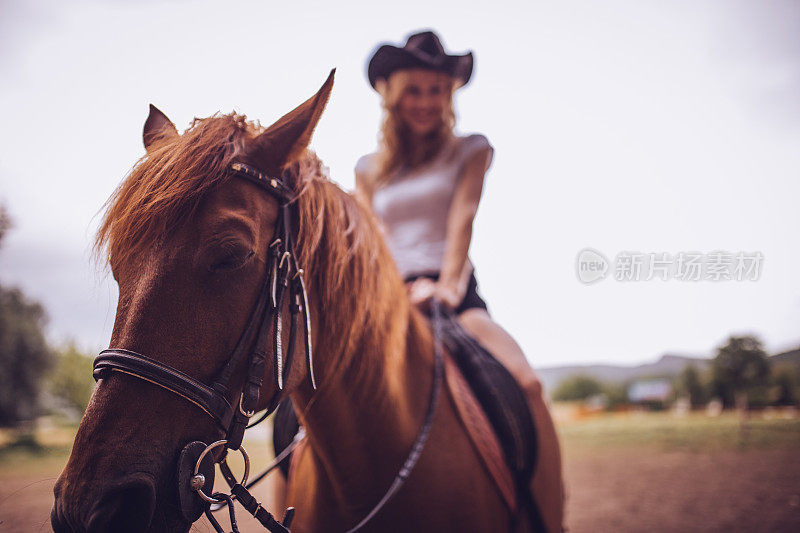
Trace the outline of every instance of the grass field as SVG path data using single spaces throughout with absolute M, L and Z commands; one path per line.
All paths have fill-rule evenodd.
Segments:
M 668 413 L 587 414 L 571 406 L 559 405 L 554 408 L 563 446 L 567 492 L 567 524 L 572 532 L 611 531 L 800 531 L 800 418 L 791 413 L 761 413 L 750 418 L 743 430 L 737 416 L 729 412 L 717 417 L 694 414 L 679 417 Z M 39 451 L 12 445 L 15 435 L 0 432 L 0 532 L 49 531 L 49 512 L 52 501 L 52 486 L 68 455 L 75 428 L 51 426 L 36 433 Z M 246 444 L 255 460 L 255 469 L 269 461 L 268 430 L 251 436 Z M 243 531 L 262 531 L 240 513 Z M 198 522 L 194 531 L 211 531 L 210 525 Z
M 791 411 L 773 411 L 752 414 L 743 424 L 736 413 L 728 412 L 714 418 L 701 413 L 678 415 L 667 412 L 644 412 L 604 413 L 583 415 L 571 413 L 567 405 L 554 408 L 564 446 L 569 449 L 586 449 L 593 451 L 600 449 L 642 447 L 663 451 L 689 451 L 710 453 L 718 451 L 800 447 L 800 418 Z

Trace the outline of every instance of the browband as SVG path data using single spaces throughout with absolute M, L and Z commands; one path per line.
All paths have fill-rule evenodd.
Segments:
M 283 204 L 287 204 L 292 199 L 293 193 L 292 189 L 281 180 L 277 178 L 267 176 L 256 169 L 244 163 L 234 163 L 229 166 L 237 177 L 243 178 L 256 184 L 275 195 L 281 200 Z

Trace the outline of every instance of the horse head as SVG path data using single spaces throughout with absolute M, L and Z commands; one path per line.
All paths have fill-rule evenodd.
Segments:
M 321 89 L 311 98 L 266 129 L 233 114 L 197 119 L 182 136 L 164 114 L 152 106 L 143 130 L 146 153 L 111 198 L 97 239 L 98 248 L 105 251 L 120 293 L 110 345 L 112 350 L 98 358 L 96 377 L 100 378 L 79 428 L 68 463 L 57 481 L 51 518 L 54 531 L 187 531 L 191 524 L 181 511 L 176 476 L 178 457 L 186 445 L 194 441 L 210 443 L 229 436 L 240 415 L 265 408 L 292 392 L 312 393 L 310 358 L 302 356 L 304 342 L 290 342 L 290 328 L 263 327 L 263 306 L 272 307 L 285 325 L 293 320 L 291 305 L 304 307 L 306 328 L 316 330 L 317 314 L 290 289 L 284 306 L 274 301 L 276 288 L 268 284 L 275 266 L 286 276 L 273 283 L 301 279 L 302 257 L 284 257 L 293 252 L 285 241 L 297 238 L 298 213 L 292 203 L 302 187 L 291 168 L 308 155 L 305 150 L 331 93 L 333 71 Z M 180 388 L 188 383 L 198 383 L 199 393 Z M 261 359 L 254 363 L 249 354 L 259 352 Z M 290 359 L 293 364 L 277 368 Z

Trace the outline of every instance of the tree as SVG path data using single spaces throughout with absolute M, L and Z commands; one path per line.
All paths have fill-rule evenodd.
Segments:
M 765 384 L 769 377 L 770 368 L 767 356 L 760 340 L 752 336 L 735 337 L 731 336 L 725 345 L 718 348 L 717 353 L 712 365 L 715 387 L 727 404 L 733 399 L 736 407 L 742 410 L 746 410 L 748 405 L 748 390 Z
M 560 401 L 584 400 L 603 392 L 603 385 L 597 380 L 587 376 L 580 375 L 567 378 L 560 383 L 553 392 L 553 400 Z
M 0 426 L 14 425 L 21 421 L 34 418 L 38 411 L 38 401 L 41 382 L 49 365 L 51 357 L 43 333 L 45 318 L 44 309 L 37 303 L 29 301 L 19 289 L 0 287 Z M 6 209 L 0 205 L 0 244 L 11 224 Z
M 604 388 L 604 393 L 606 396 L 606 410 L 613 410 L 621 406 L 627 405 L 629 401 L 627 393 L 627 384 L 607 384 Z
M 94 388 L 95 382 L 92 376 L 93 361 L 91 357 L 79 351 L 73 343 L 69 343 L 57 353 L 55 365 L 49 379 L 49 391 L 56 397 L 63 401 L 64 405 L 82 415 L 85 410 Z
M 12 223 L 7 211 L 4 205 L 0 205 L 0 245 L 4 237 L 8 230 L 12 227 Z
M 786 366 L 778 369 L 774 376 L 774 381 L 776 388 L 776 394 L 775 403 L 778 405 L 796 405 L 800 399 L 800 372 L 795 368 Z
M 700 378 L 700 374 L 697 369 L 693 364 L 688 364 L 676 378 L 675 388 L 679 396 L 685 396 L 689 398 L 690 403 L 693 408 L 699 407 L 706 403 L 707 399 L 706 391 Z
M 43 334 L 44 312 L 39 304 L 28 301 L 19 289 L 0 287 L 0 426 L 14 425 L 21 421 L 34 418 L 38 411 L 38 404 L 41 382 L 50 363 L 51 357 Z

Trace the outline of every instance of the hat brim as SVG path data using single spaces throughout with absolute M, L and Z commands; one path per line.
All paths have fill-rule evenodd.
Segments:
M 459 86 L 464 86 L 469 82 L 473 69 L 473 56 L 471 52 L 461 55 L 448 55 L 432 58 L 415 51 L 386 44 L 379 47 L 373 55 L 368 65 L 367 74 L 371 86 L 375 89 L 379 80 L 386 80 L 395 71 L 404 69 L 419 68 L 443 72 L 451 76 L 458 82 Z

